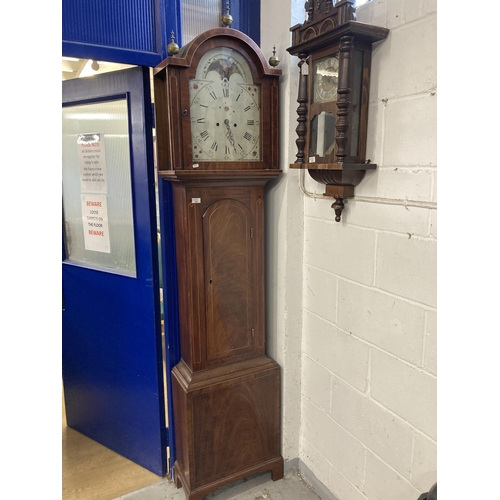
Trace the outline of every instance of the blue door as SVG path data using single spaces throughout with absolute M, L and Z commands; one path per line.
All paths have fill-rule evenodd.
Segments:
M 149 68 L 138 67 L 93 77 L 64 81 L 62 109 L 63 164 L 63 261 L 62 373 L 68 426 L 161 476 L 166 474 L 166 451 L 165 394 L 163 369 L 157 232 L 153 154 L 152 119 Z

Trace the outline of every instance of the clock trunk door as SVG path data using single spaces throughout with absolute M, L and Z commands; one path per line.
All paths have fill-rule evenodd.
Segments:
M 254 295 L 256 288 L 256 276 L 254 265 L 252 215 L 250 209 L 240 201 L 232 199 L 222 199 L 211 204 L 203 215 L 203 236 L 205 263 L 207 354 L 207 365 L 216 365 L 229 359 L 238 359 L 250 355 L 254 349 L 255 332 Z

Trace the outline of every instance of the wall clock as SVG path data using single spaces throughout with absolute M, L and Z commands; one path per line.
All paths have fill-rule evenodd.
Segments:
M 270 470 L 275 481 L 283 476 L 283 460 L 280 453 L 281 439 L 280 368 L 275 361 L 266 356 L 265 342 L 264 235 L 264 185 L 280 175 L 279 164 L 278 106 L 280 70 L 269 66 L 258 46 L 246 35 L 230 28 L 217 28 L 204 32 L 154 69 L 159 175 L 171 182 L 173 188 L 178 277 L 181 348 L 181 362 L 172 370 L 176 445 L 175 479 L 178 486 L 182 485 L 189 500 L 197 500 L 225 484 L 254 473 Z
M 298 56 L 300 71 L 299 80 L 297 142 L 297 160 L 289 167 L 306 169 L 315 180 L 326 185 L 325 194 L 336 200 L 331 207 L 335 209 L 336 221 L 340 221 L 345 199 L 354 196 L 354 189 L 363 178 L 367 170 L 375 169 L 377 165 L 366 158 L 366 147 L 372 44 L 387 37 L 389 29 L 357 22 L 354 7 L 355 0 L 339 0 L 334 4 L 331 0 L 311 1 L 305 3 L 308 18 L 304 23 L 292 27 L 292 46 L 287 49 L 290 54 Z M 308 72 L 303 71 L 304 64 L 308 66 Z

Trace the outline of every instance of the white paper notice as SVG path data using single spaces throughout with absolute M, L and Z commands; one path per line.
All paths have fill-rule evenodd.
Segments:
M 110 253 L 110 244 L 109 235 L 108 216 L 106 195 L 102 194 L 81 194 L 82 208 L 82 214 L 84 234 L 85 249 L 105 253 Z
M 93 134 L 81 134 L 77 136 L 78 155 L 80 168 L 81 190 L 82 193 L 107 193 L 107 181 L 104 142 L 103 134 L 97 133 Z

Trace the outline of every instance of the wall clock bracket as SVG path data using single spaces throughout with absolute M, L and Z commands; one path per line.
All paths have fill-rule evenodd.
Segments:
M 318 182 L 325 184 L 325 189 L 324 196 L 331 197 L 336 201 L 331 205 L 335 212 L 335 218 L 336 222 L 340 222 L 342 213 L 345 207 L 344 200 L 354 197 L 354 189 L 361 181 L 364 177 L 367 170 L 376 170 L 377 165 L 370 163 L 361 164 L 355 163 L 315 164 L 290 164 L 290 168 L 297 169 L 307 169 L 311 177 Z

